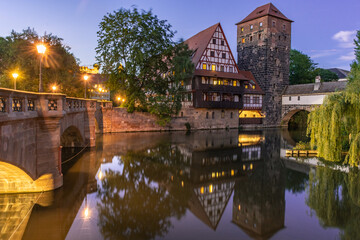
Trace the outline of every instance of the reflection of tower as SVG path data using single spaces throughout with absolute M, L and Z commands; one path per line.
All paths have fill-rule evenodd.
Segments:
M 236 182 L 235 186 L 233 204 L 233 214 L 232 221 L 241 228 L 251 237 L 257 239 L 266 239 L 268 238 L 284 227 L 285 203 L 285 170 L 281 162 L 279 155 L 279 145 L 280 137 L 279 133 L 275 131 L 265 132 L 265 141 L 262 145 L 264 160 L 258 164 L 251 175 Z

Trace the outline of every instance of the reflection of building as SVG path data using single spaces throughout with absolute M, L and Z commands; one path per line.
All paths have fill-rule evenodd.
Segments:
M 231 197 L 236 181 L 243 178 L 247 175 L 252 173 L 257 167 L 257 163 L 262 159 L 261 147 L 261 143 L 264 139 L 261 132 L 252 133 L 250 132 L 240 134 L 236 131 L 231 131 L 227 132 L 223 131 L 217 132 L 205 133 L 195 133 L 192 139 L 185 139 L 176 138 L 176 145 L 186 160 L 186 167 L 181 170 L 181 175 L 187 179 L 187 187 L 190 188 L 191 196 L 188 202 L 189 210 L 200 220 L 214 230 L 216 229 L 220 221 L 230 197 Z
M 84 66 L 80 66 L 80 70 L 82 74 L 86 74 L 89 77 L 87 81 L 88 81 L 88 91 L 89 97 L 92 99 L 105 100 L 110 100 L 110 93 L 109 89 L 105 86 L 105 84 L 108 79 L 107 77 L 101 74 L 99 74 L 99 70 L 96 64 L 93 66 L 95 67 L 91 68 Z
M 285 170 L 281 163 L 279 156 L 279 146 L 280 136 L 274 132 L 274 134 L 269 134 L 266 138 L 265 143 L 262 143 L 262 148 L 264 160 L 257 162 L 256 168 L 250 175 L 237 181 L 234 188 L 233 211 L 232 221 L 241 228 L 251 237 L 255 239 L 267 239 L 284 227 L 285 203 L 285 186 L 284 184 Z

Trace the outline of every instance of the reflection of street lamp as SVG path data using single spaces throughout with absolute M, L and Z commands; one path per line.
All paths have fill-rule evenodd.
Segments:
M 14 79 L 14 90 L 16 90 L 16 80 L 18 76 L 18 73 L 13 73 L 12 75 Z
M 41 54 L 40 60 L 40 64 L 39 79 L 39 92 L 43 92 L 42 79 L 41 64 L 42 66 L 42 59 L 45 53 L 46 49 L 45 45 L 41 44 L 39 44 L 35 47 L 37 47 L 37 50 L 39 54 Z
M 87 205 L 87 194 L 85 200 L 84 216 L 85 219 L 88 219 L 90 214 L 89 213 L 89 209 Z
M 86 97 L 84 97 L 86 100 L 87 96 L 87 92 L 86 94 L 87 90 L 87 81 L 89 77 L 86 75 L 84 75 L 85 87 L 85 92 L 84 96 Z

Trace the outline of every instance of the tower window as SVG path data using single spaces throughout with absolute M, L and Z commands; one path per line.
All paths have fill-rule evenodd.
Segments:
M 252 35 L 251 37 L 250 35 L 250 41 L 254 40 L 253 39 Z
M 206 63 L 202 64 L 202 69 L 206 70 L 207 69 L 207 65 L 205 64 Z
M 250 30 L 253 30 L 253 25 L 250 25 Z
M 213 57 L 215 56 L 215 52 L 214 51 L 210 51 L 210 56 Z
M 263 25 L 262 21 L 261 23 L 260 21 L 259 26 L 262 27 Z
M 222 53 L 222 58 L 226 58 L 226 53 Z
M 216 44 L 216 39 L 213 39 L 213 44 Z
M 245 43 L 245 38 L 242 38 L 242 43 Z
M 211 67 L 211 70 L 214 71 L 216 70 L 216 65 L 213 64 Z
M 284 23 L 283 28 L 284 31 L 286 29 L 286 25 Z
M 221 40 L 221 45 L 224 46 L 224 40 Z
M 244 31 L 244 27 L 241 27 L 241 33 L 245 32 Z
M 286 40 L 286 36 L 284 36 L 284 42 Z
M 261 40 L 261 34 L 259 34 L 258 37 L 259 40 Z
M 272 21 L 272 26 L 275 27 L 276 26 L 276 22 L 274 21 Z

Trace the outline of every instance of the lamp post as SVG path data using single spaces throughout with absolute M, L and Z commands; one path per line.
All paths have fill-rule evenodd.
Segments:
M 42 64 L 42 59 L 45 53 L 46 49 L 45 45 L 41 44 L 39 44 L 35 47 L 37 47 L 37 50 L 40 55 L 41 53 L 40 61 L 40 65 L 39 70 L 40 68 L 39 75 L 39 92 L 43 92 L 42 79 L 42 74 L 41 70 Z
M 52 91 L 55 92 L 56 92 L 57 88 L 57 86 L 55 85 L 52 86 Z
M 84 75 L 85 88 L 85 92 L 84 97 L 86 100 L 87 96 L 87 81 L 89 77 L 86 75 Z
M 13 73 L 12 75 L 14 79 L 14 90 L 16 90 L 16 80 L 18 76 L 18 73 Z

